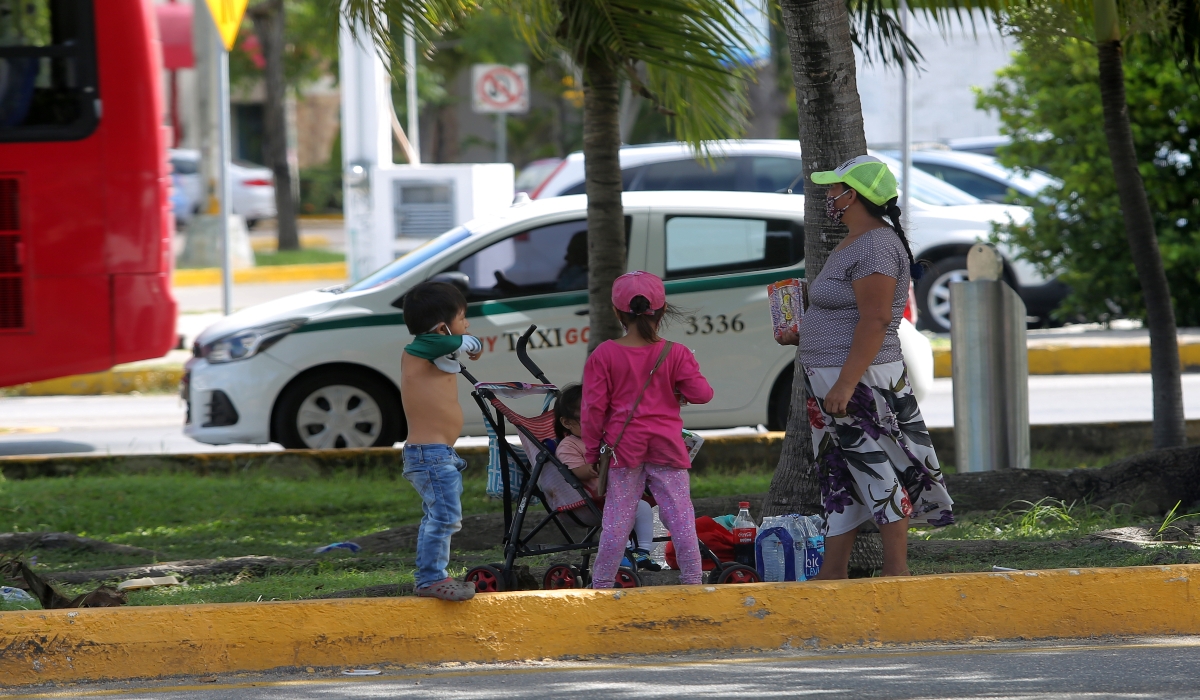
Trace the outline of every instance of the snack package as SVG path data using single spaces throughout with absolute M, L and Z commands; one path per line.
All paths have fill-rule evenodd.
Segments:
M 684 429 L 682 432 L 683 441 L 686 449 L 688 450 L 689 462 L 693 462 L 704 442 L 704 438 L 694 432 Z
M 773 331 L 776 339 L 780 341 L 786 332 L 798 333 L 799 324 L 803 317 L 804 302 L 806 281 L 799 279 L 786 279 L 768 285 L 768 294 L 772 318 Z

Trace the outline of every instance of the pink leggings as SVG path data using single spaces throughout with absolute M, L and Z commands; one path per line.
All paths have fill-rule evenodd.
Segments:
M 647 485 L 659 506 L 661 520 L 671 533 L 681 573 L 681 583 L 686 584 L 701 584 L 702 572 L 693 505 L 690 499 L 690 484 L 688 470 L 649 464 L 634 468 L 615 468 L 610 470 L 602 524 L 602 534 L 593 569 L 593 588 L 611 588 L 633 526 L 638 503 Z

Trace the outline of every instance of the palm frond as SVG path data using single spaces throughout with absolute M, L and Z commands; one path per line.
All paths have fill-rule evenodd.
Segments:
M 357 39 L 369 41 L 396 66 L 403 65 L 402 31 L 398 31 L 406 21 L 412 20 L 414 34 L 420 44 L 429 45 L 436 38 L 447 31 L 462 25 L 466 18 L 479 7 L 479 0 L 341 0 L 340 7 L 341 13 L 347 18 L 350 29 Z M 340 0 L 327 0 L 334 4 Z
M 742 135 L 747 107 L 745 91 L 752 69 L 743 63 L 750 39 L 735 0 L 562 0 L 556 3 L 545 0 L 507 0 L 527 41 L 543 55 L 561 49 L 582 65 L 586 56 L 599 54 L 638 85 L 636 66 L 645 66 L 644 90 L 668 117 L 676 136 L 704 152 L 706 141 Z

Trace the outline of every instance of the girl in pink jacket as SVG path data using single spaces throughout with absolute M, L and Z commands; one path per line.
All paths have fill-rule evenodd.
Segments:
M 666 342 L 657 335 L 664 316 L 670 313 L 662 280 L 653 274 L 639 271 L 620 276 L 613 285 L 612 299 L 614 310 L 626 329 L 625 337 L 599 345 L 586 362 L 583 378 L 584 392 L 582 410 L 583 438 L 588 465 L 598 464 L 601 444 L 617 445 L 610 466 L 599 550 L 593 568 L 593 588 L 611 588 L 633 525 L 639 499 L 647 486 L 659 506 L 661 519 L 672 534 L 684 584 L 700 584 L 702 573 L 688 473 L 690 462 L 682 438 L 681 404 L 709 402 L 714 394 L 689 348 L 672 342 L 663 357 Z

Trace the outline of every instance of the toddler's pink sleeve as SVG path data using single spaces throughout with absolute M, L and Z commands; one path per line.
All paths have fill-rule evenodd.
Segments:
M 610 401 L 609 380 L 609 365 L 604 359 L 605 354 L 601 345 L 587 360 L 583 375 L 583 395 L 581 409 L 581 419 L 585 457 L 589 465 L 598 463 L 605 419 L 607 415 Z
M 710 384 L 702 374 L 692 351 L 685 346 L 679 346 L 681 351 L 677 351 L 679 359 L 676 366 L 674 378 L 676 390 L 691 404 L 706 404 L 713 398 L 714 392 Z

